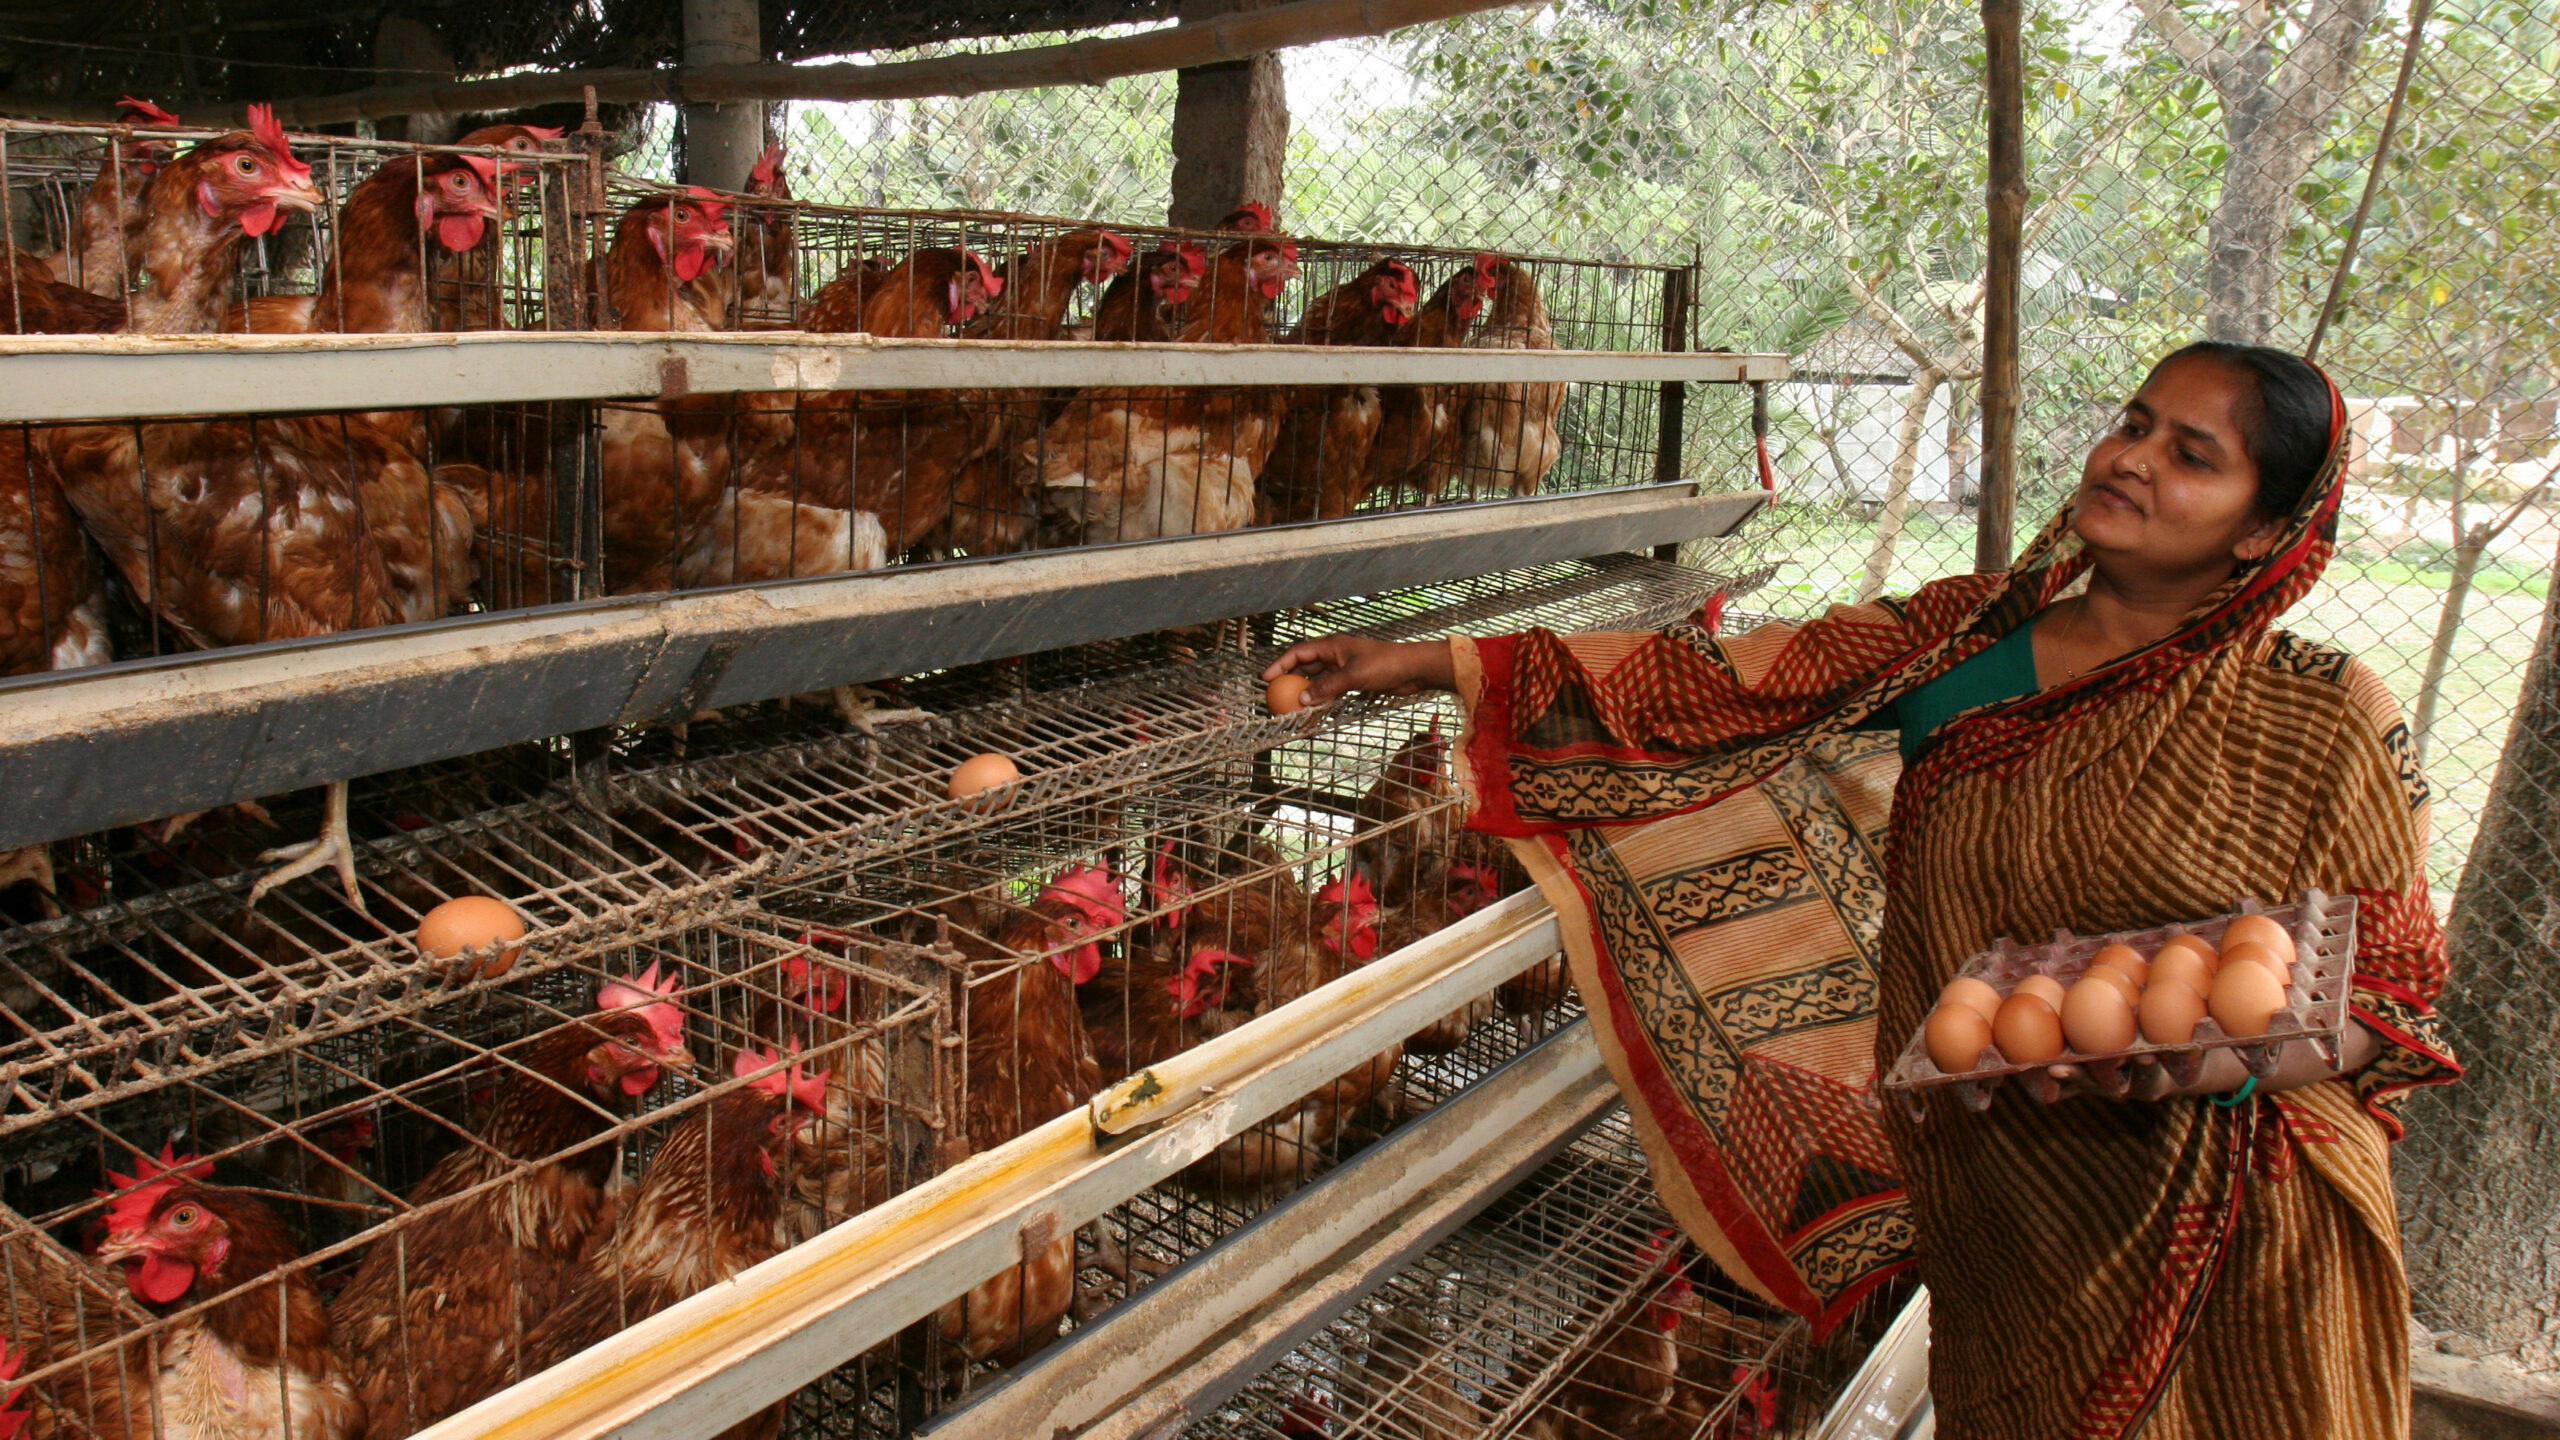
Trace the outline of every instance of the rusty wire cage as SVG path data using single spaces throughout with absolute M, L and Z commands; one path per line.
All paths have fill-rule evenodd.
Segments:
M 309 816 L 298 804 L 123 830 L 51 847 L 60 901 L 13 891 L 0 942 L 1 1185 L 32 1301 L 85 1317 L 33 1369 L 46 1405 L 96 1404 L 97 1365 L 158 1330 L 79 1254 L 98 1242 L 96 1190 L 163 1145 L 213 1159 L 212 1183 L 251 1190 L 298 1237 L 278 1271 L 347 1307 L 396 1251 L 400 1302 L 440 1276 L 426 1225 L 577 1161 L 639 1188 L 709 1181 L 658 1156 L 747 1082 L 719 1079 L 742 1048 L 799 1045 L 802 1065 L 831 1073 L 827 1102 L 772 1155 L 776 1244 L 793 1243 L 1082 1102 L 1111 1078 L 1143 1068 L 1526 883 L 1459 839 L 1442 757 L 1454 717 L 1432 706 L 1366 700 L 1308 717 L 1267 714 L 1256 672 L 1274 644 L 1348 628 L 1394 638 L 1522 626 L 1658 625 L 1690 612 L 1723 580 L 1664 562 L 1624 556 L 1536 568 L 915 678 L 846 700 L 752 706 L 690 724 L 528 745 L 357 783 L 363 908 L 311 881 L 242 907 L 257 846 Z M 996 1372 L 1240 1227 L 1269 1205 L 1552 1030 L 1572 1004 L 1550 969 L 1329 1082 L 1192 1169 L 958 1297 L 936 1319 L 802 1391 L 791 1403 L 803 1434 L 897 1434 L 965 1399 Z M 576 1133 L 520 1154 L 496 1142 L 497 1091 L 557 1037 L 599 1024 L 598 992 L 637 976 L 668 986 L 688 1055 L 649 1088 L 589 1095 Z M 426 910 L 471 894 L 502 898 L 531 928 L 501 965 L 430 957 L 409 939 Z M 946 795 L 952 765 L 983 750 L 1013 756 L 1025 778 L 993 798 Z M 559 1328 L 512 1320 L 498 1385 L 556 1361 Z M 617 1270 L 607 1333 L 664 1303 Z M 459 1197 L 430 1178 L 456 1153 L 497 1156 Z M 391 1364 L 387 1382 L 424 1412 L 442 1413 L 422 1374 Z
M 1680 479 L 1685 387 L 1653 383 L 1433 385 L 1038 391 L 996 389 L 707 395 L 602 407 L 609 468 L 664 496 L 645 511 L 608 512 L 604 562 L 616 585 L 647 580 L 685 585 L 808 574 L 880 563 L 1201 533 L 1466 500 Z M 615 267 L 597 310 L 635 328 L 807 329 L 991 341 L 1215 339 L 1456 348 L 1692 349 L 1691 269 L 1415 246 L 1383 247 L 1290 236 L 1290 276 L 1261 301 L 1243 268 L 1253 237 L 993 212 L 869 210 L 746 196 L 722 214 L 732 271 L 678 281 L 672 265 Z M 1383 266 L 1402 280 L 1401 324 L 1308 330 L 1310 305 L 1336 292 L 1362 294 Z M 688 193 L 619 176 L 609 185 L 624 215 L 685 213 Z M 621 241 L 645 262 L 626 220 Z
M 1867 1347 L 1909 1293 L 1902 1284 L 1871 1291 L 1824 1341 L 1814 1342 L 1803 1320 L 1740 1291 L 1691 1250 L 1653 1196 L 1642 1151 L 1626 1113 L 1618 1109 L 1479 1216 L 1329 1322 L 1322 1330 L 1183 1434 L 1191 1437 L 1365 1435 L 1383 1440 L 1495 1440 L 1734 1440 L 1814 1434 Z

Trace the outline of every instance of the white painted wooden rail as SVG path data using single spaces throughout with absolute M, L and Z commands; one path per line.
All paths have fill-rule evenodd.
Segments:
M 1786 379 L 1790 364 L 1784 356 L 1681 352 L 1546 351 L 949 340 L 777 332 L 707 334 L 495 331 L 420 335 L 310 336 L 0 336 L 0 422 L 403 408 L 744 391 L 1188 385 L 1295 385 L 1543 381 L 1740 383 Z

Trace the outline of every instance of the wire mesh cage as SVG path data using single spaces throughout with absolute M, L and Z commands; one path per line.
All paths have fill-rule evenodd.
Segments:
M 0 1188 L 20 1218 L 33 1319 L 117 1317 L 108 1331 L 53 1328 L 31 1371 L 45 1406 L 136 1404 L 156 1391 L 141 1349 L 241 1307 L 327 1305 L 346 1382 L 422 1424 L 1085 1101 L 1096 1092 L 1526 885 L 1505 856 L 1462 836 L 1444 762 L 1453 716 L 1379 701 L 1284 717 L 1263 710 L 1260 659 L 1293 637 L 1354 627 L 1390 637 L 1494 627 L 1664 623 L 1696 608 L 1720 577 L 1623 555 L 1317 606 L 1283 615 L 918 677 L 855 701 L 858 728 L 827 703 L 759 706 L 686 726 L 528 746 L 381 777 L 356 787 L 361 908 L 317 882 L 241 906 L 269 818 L 237 810 L 54 846 L 60 903 L 14 908 L 1 938 Z M 1172 1181 L 957 1297 L 938 1318 L 793 1399 L 808 1433 L 898 1433 L 1169 1268 L 1553 1028 L 1572 1003 L 1552 965 L 1338 1076 Z M 481 1288 L 455 1299 L 456 1239 L 575 1180 L 624 1193 L 615 1227 L 545 1249 L 519 1234 L 468 1264 Z M 254 1275 L 166 1249 L 202 1273 L 185 1291 L 113 1215 L 160 1215 L 185 1197 L 266 1235 Z M 421 933 L 427 917 L 492 901 L 522 928 L 460 952 Z M 951 798 L 953 766 L 978 752 L 1008 754 L 1023 778 L 997 791 Z M 436 1359 L 451 1307 L 503 1341 L 467 1371 Z M 686 1217 L 712 1238 L 661 1254 Z M 750 1217 L 734 1236 L 702 1215 Z
M 1899 1286 L 1873 1293 L 1819 1345 L 1798 1318 L 1742 1293 L 1690 1250 L 1645 1183 L 1646 1162 L 1625 1112 L 1615 1111 L 1478 1217 L 1330 1321 L 1322 1330 L 1183 1433 L 1193 1437 L 1343 1435 L 1418 1440 L 1521 1436 L 1550 1440 L 1728 1440 L 1813 1434 L 1862 1350 L 1902 1298 Z

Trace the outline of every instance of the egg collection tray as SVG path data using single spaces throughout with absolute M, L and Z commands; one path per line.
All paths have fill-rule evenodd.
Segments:
M 2190 1041 L 2170 1046 L 2141 1040 L 2122 1050 L 2092 1055 L 2068 1049 L 2052 1060 L 2030 1063 L 2009 1062 L 1994 1046 L 1984 1049 L 1986 1060 L 1970 1070 L 1951 1074 L 1935 1066 L 1918 1029 L 1883 1080 L 1883 1089 L 1899 1094 L 1915 1121 L 1924 1115 L 1923 1094 L 1950 1087 L 1967 1110 L 1985 1110 L 2001 1083 L 2014 1076 L 2039 1100 L 2055 1099 L 2060 1090 L 2048 1067 L 2063 1064 L 2088 1065 L 2091 1080 L 2118 1096 L 2129 1091 L 2133 1072 L 2121 1061 L 2154 1056 L 2178 1085 L 2193 1084 L 2211 1050 L 2236 1049 L 2252 1075 L 2271 1076 L 2289 1045 L 2306 1042 L 2333 1065 L 2346 1027 L 2355 940 L 2356 899 L 2312 889 L 2297 903 L 2272 908 L 2244 897 L 2231 914 L 2085 938 L 2060 929 L 2045 945 L 2020 946 L 2005 938 L 1964 964 L 1958 974 L 1983 980 L 2005 999 L 2026 976 L 2044 974 L 2067 988 L 2084 974 L 2097 952 L 2112 944 L 2128 945 L 2148 958 L 2173 937 L 2190 933 L 2216 946 L 2230 923 L 2245 914 L 2264 913 L 2293 935 L 2298 949 L 2291 982 L 2264 1035 L 2246 1038 L 2229 1036 L 2209 1014 L 2199 1019 Z

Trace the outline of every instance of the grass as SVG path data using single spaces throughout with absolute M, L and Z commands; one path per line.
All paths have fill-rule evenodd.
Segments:
M 2500 560 L 2481 567 L 2443 684 L 2425 766 L 2435 795 L 2429 869 L 2437 890 L 2448 895 L 2457 881 L 2495 771 L 2540 622 L 2549 573 Z M 2427 556 L 2380 552 L 2351 545 L 2339 553 L 2318 588 L 2280 622 L 2299 635 L 2347 650 L 2365 660 L 2412 715 L 2450 573 Z M 1875 531 L 1870 518 L 1832 506 L 1780 503 L 1744 531 L 1715 562 L 1742 567 L 1780 560 L 1779 578 L 1740 603 L 1751 610 L 1799 619 L 1855 598 Z M 1904 594 L 1930 579 L 1972 569 L 1974 530 L 1971 513 L 1911 515 L 1897 548 L 1886 593 Z

